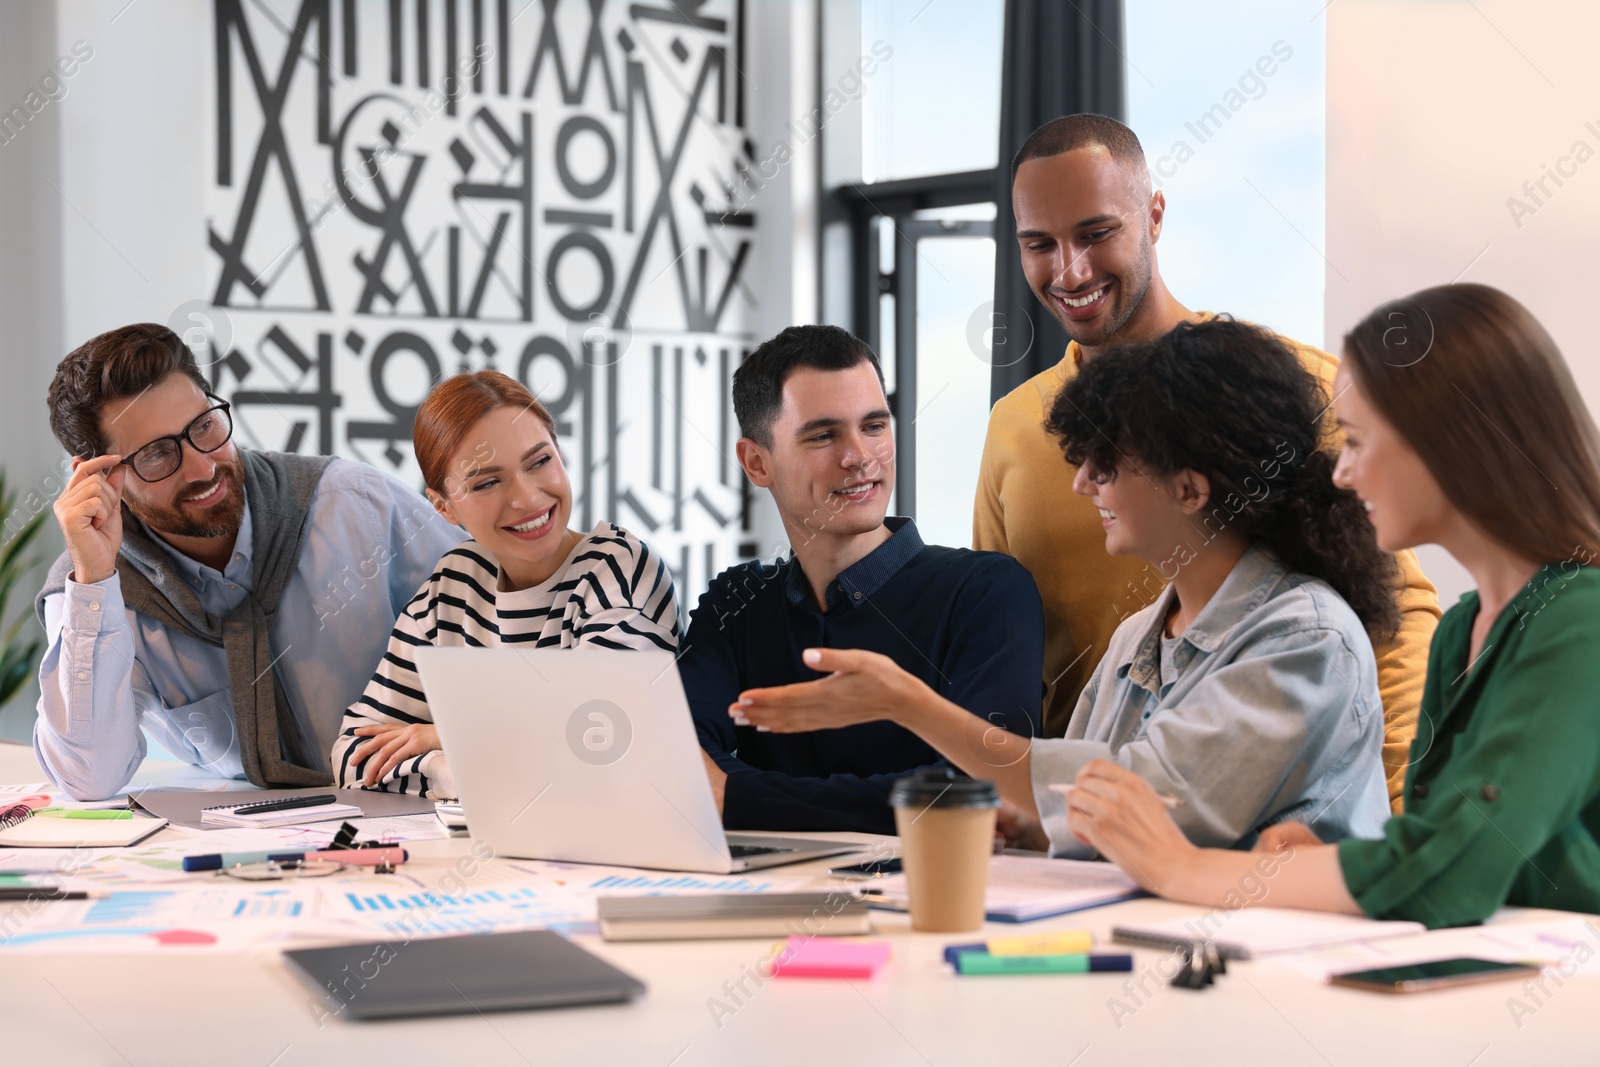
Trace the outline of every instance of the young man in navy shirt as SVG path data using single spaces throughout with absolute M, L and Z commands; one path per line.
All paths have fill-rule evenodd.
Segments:
M 734 375 L 733 400 L 742 435 L 736 450 L 747 477 L 771 493 L 793 551 L 781 564 L 753 562 L 731 567 L 712 582 L 691 617 L 679 666 L 724 824 L 731 829 L 896 832 L 887 794 L 895 778 L 942 761 L 932 748 L 898 725 L 877 722 L 812 733 L 778 734 L 735 725 L 728 711 L 743 690 L 819 679 L 801 660 L 804 649 L 818 647 L 863 649 L 884 654 L 951 701 L 974 712 L 974 744 L 992 726 L 1035 737 L 1041 712 L 1043 625 L 1040 597 L 1028 571 L 1006 554 L 924 545 L 911 519 L 884 517 L 896 469 L 892 425 L 878 359 L 865 343 L 836 326 L 790 326 L 752 352 Z

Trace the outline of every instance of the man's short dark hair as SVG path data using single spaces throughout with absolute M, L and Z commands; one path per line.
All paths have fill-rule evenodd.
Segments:
M 733 376 L 733 405 L 742 435 L 766 447 L 771 447 L 771 426 L 781 408 L 784 381 L 797 369 L 806 368 L 830 371 L 846 370 L 865 362 L 871 364 L 883 388 L 884 379 L 878 358 L 869 345 L 842 328 L 829 325 L 790 326 L 760 345 L 747 356 Z
M 139 395 L 174 373 L 182 373 L 207 395 L 211 390 L 188 347 L 174 331 L 160 324 L 143 323 L 125 326 L 94 337 L 62 360 L 48 389 L 49 420 L 54 435 L 70 455 L 89 458 L 105 453 L 107 441 L 98 420 L 105 403 Z
M 1012 168 L 1013 180 L 1022 163 L 1033 159 L 1053 157 L 1078 148 L 1103 146 L 1118 163 L 1146 166 L 1141 142 L 1130 128 L 1116 119 L 1099 114 L 1083 113 L 1057 118 L 1036 129 L 1027 139 L 1014 157 Z

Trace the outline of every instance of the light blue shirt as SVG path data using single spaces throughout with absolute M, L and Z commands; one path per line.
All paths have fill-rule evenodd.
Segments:
M 114 795 L 123 790 L 147 752 L 146 733 L 175 757 L 225 777 L 244 778 L 225 650 L 170 629 L 125 607 L 118 575 L 87 586 L 68 579 L 64 592 L 45 599 L 48 646 L 40 666 L 41 695 L 33 742 L 40 763 L 54 784 L 80 800 Z M 327 467 L 311 500 L 301 556 L 281 595 L 270 637 L 274 670 L 306 736 L 316 739 L 315 757 L 326 767 L 344 709 L 359 697 L 382 655 L 393 623 L 445 551 L 465 540 L 464 532 L 444 521 L 421 494 L 369 465 L 335 458 Z M 169 548 L 169 553 L 206 611 L 223 617 L 253 589 L 252 526 L 248 502 L 233 554 L 221 572 Z
M 1380 836 L 1390 810 L 1382 760 L 1384 721 L 1373 648 L 1355 612 L 1327 583 L 1289 570 L 1260 547 L 1251 547 L 1181 635 L 1168 639 L 1165 628 L 1175 594 L 1170 586 L 1151 605 L 1122 622 L 1070 718 L 1065 738 L 1035 740 L 1031 752 L 1032 781 L 1043 824 L 1056 854 L 1088 854 L 1067 829 L 1064 799 L 1047 786 L 1073 781 L 1081 767 L 1098 758 L 1136 771 L 1157 791 L 1181 800 L 1171 817 L 1195 844 L 1208 847 L 1251 847 L 1262 828 L 1283 821 L 1301 821 L 1325 841 Z

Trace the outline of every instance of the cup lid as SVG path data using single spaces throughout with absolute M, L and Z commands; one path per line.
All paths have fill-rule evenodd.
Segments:
M 892 788 L 889 800 L 893 807 L 976 808 L 998 807 L 1000 801 L 998 791 L 991 781 L 973 779 L 950 768 L 929 768 L 896 780 Z

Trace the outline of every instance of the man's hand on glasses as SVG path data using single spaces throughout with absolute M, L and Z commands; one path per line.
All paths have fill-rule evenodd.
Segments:
M 118 455 L 103 455 L 90 459 L 73 459 L 73 472 L 65 488 L 54 504 L 54 513 L 61 527 L 73 565 L 73 580 L 80 584 L 97 584 L 110 578 L 115 571 L 117 554 L 122 540 L 121 496 L 123 483 L 130 472 Z

